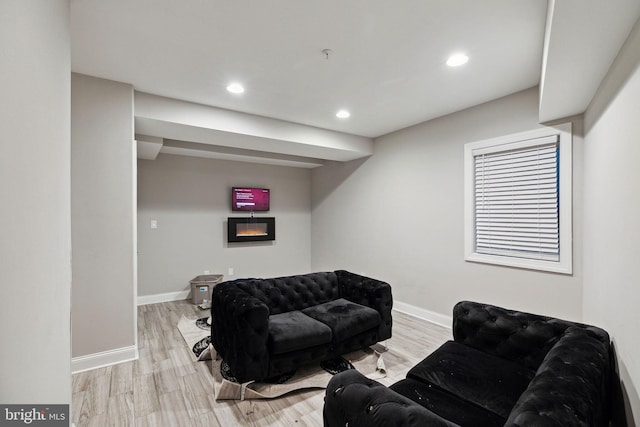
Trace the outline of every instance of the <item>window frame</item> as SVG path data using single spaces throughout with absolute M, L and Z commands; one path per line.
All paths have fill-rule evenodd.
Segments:
M 465 261 L 567 274 L 572 274 L 572 163 L 572 135 L 571 122 L 551 127 L 546 127 L 484 140 L 466 143 L 464 149 L 464 237 Z M 559 239 L 560 248 L 558 261 L 552 260 L 530 259 L 504 255 L 485 254 L 476 252 L 475 201 L 475 171 L 474 160 L 476 152 L 489 150 L 497 152 L 508 151 L 519 145 L 543 145 L 535 140 L 557 136 L 559 149 Z

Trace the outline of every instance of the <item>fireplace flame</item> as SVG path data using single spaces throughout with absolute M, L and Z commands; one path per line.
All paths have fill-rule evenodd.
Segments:
M 251 224 L 237 224 L 236 229 L 236 236 L 264 236 L 268 235 L 267 230 L 267 224 L 255 223 Z

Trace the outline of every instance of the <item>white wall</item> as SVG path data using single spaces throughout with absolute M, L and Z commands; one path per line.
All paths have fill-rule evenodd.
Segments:
M 160 154 L 156 160 L 138 160 L 138 226 L 139 276 L 138 295 L 143 296 L 190 291 L 189 281 L 206 270 L 213 274 L 223 274 L 226 280 L 241 277 L 267 277 L 310 272 L 310 173 L 308 169 Z M 226 223 L 229 216 L 249 217 L 249 213 L 231 212 L 231 186 L 251 186 L 271 188 L 271 211 L 254 215 L 276 217 L 276 238 L 274 242 L 226 243 Z M 157 229 L 150 229 L 151 220 L 157 220 Z M 234 276 L 228 276 L 228 268 L 234 268 Z
M 407 303 L 440 316 L 451 316 L 452 305 L 463 299 L 487 302 L 512 308 L 558 316 L 569 319 L 580 319 L 582 314 L 582 254 L 582 216 L 580 206 L 582 199 L 581 168 L 582 158 L 581 121 L 573 123 L 578 135 L 574 137 L 574 272 L 572 276 L 464 262 L 463 209 L 463 147 L 465 143 L 538 128 L 537 90 L 531 89 L 473 108 L 411 127 L 377 139 L 374 146 L 374 155 L 369 159 L 315 169 L 312 176 L 312 270 L 344 268 L 388 281 L 392 286 L 395 301 Z
M 0 4 L 0 126 L 2 130 L 2 154 L 0 158 L 0 222 L 2 229 L 0 233 L 0 325 L 0 399 L 1 403 L 69 404 L 71 400 L 70 339 L 70 323 L 71 259 L 69 166 L 70 148 L 70 95 L 69 4 L 63 0 L 3 0 Z
M 136 331 L 135 298 L 135 199 L 135 149 L 133 137 L 133 87 L 129 85 L 73 73 L 71 92 L 72 121 L 71 130 L 71 175 L 73 264 L 72 317 L 74 370 L 135 357 Z M 116 351 L 123 353 L 114 359 L 100 359 L 99 354 Z M 88 364 L 76 363 L 79 357 L 92 357 Z
M 628 410 L 632 408 L 628 415 L 629 425 L 640 422 L 640 401 L 637 390 L 640 385 L 640 341 L 637 336 L 640 323 L 640 267 L 638 245 L 640 241 L 640 170 L 638 164 L 640 150 L 640 21 L 635 27 L 585 114 L 585 191 L 584 218 L 585 224 L 584 247 L 584 321 L 600 324 L 611 333 L 617 354 L 623 396 Z

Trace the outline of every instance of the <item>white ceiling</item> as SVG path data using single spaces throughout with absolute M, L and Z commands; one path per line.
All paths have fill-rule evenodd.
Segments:
M 546 0 L 334 0 L 312 1 L 290 0 L 253 1 L 191 0 L 71 0 L 72 71 L 132 84 L 136 91 L 364 137 L 374 138 L 405 127 L 539 85 L 542 79 L 541 119 L 548 120 L 583 112 L 640 12 L 638 0 L 550 0 L 550 18 Z M 454 69 L 445 65 L 448 55 L 461 50 L 471 57 L 467 65 Z M 247 91 L 235 96 L 224 89 L 230 81 L 242 81 Z M 334 116 L 339 108 L 350 109 L 352 116 L 344 121 Z M 569 74 L 578 72 L 581 78 L 576 80 Z M 333 49 L 328 58 L 321 51 Z

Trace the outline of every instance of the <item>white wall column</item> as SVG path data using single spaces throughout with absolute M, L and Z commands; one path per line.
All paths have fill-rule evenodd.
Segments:
M 72 368 L 74 372 L 137 358 L 136 332 L 135 211 L 135 187 L 136 183 L 135 148 L 133 125 L 133 89 L 131 85 L 78 74 L 72 74 L 71 97 L 71 167 L 73 272 L 73 329 Z
M 70 338 L 71 246 L 70 223 L 70 67 L 69 4 L 67 0 L 3 0 L 0 4 L 0 126 L 2 130 L 2 154 L 0 158 L 0 322 L 0 361 L 0 402 L 4 404 L 69 404 L 71 400 Z

